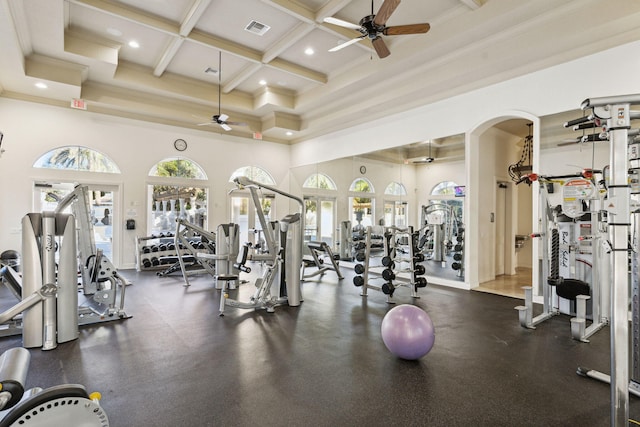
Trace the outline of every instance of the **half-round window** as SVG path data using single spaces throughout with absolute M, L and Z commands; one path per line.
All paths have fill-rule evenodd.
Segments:
M 436 195 L 451 196 L 455 195 L 455 188 L 460 186 L 458 184 L 452 181 L 443 181 L 434 186 L 431 192 L 431 195 Z
M 149 176 L 164 177 L 171 177 L 193 179 L 206 180 L 207 176 L 203 169 L 196 163 L 192 160 L 180 158 L 168 158 L 159 162 L 150 169 Z
M 120 170 L 116 163 L 104 154 L 96 150 L 81 146 L 64 146 L 52 150 L 46 153 L 36 160 L 32 167 L 36 168 L 40 168 L 66 170 L 119 174 Z
M 396 182 L 391 182 L 386 188 L 384 193 L 385 195 L 406 196 L 407 194 L 406 188 L 405 188 L 403 184 Z
M 356 192 L 373 193 L 374 191 L 373 184 L 372 186 L 371 182 L 364 178 L 357 178 L 357 179 L 353 181 L 349 189 L 349 191 Z
M 268 185 L 276 185 L 275 181 L 271 175 L 265 170 L 260 167 L 256 166 L 246 166 L 240 168 L 233 172 L 230 178 L 229 177 L 229 182 L 233 182 L 236 177 L 243 176 L 248 178 L 253 181 L 263 184 Z
M 328 176 L 324 174 L 320 173 L 316 173 L 311 175 L 307 178 L 303 184 L 303 188 L 310 189 L 335 190 L 337 190 L 337 187 L 333 180 Z

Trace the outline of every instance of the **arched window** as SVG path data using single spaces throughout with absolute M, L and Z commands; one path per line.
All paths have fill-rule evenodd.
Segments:
M 81 146 L 64 146 L 52 150 L 46 153 L 36 160 L 32 167 L 37 168 L 42 168 L 79 171 L 106 173 L 114 173 L 119 174 L 120 170 L 116 163 L 104 154 L 96 150 Z
M 320 173 L 316 173 L 311 175 L 307 178 L 303 184 L 303 188 L 308 189 L 337 190 L 337 187 L 333 180 L 328 176 L 324 174 Z
M 351 215 L 351 219 L 353 226 L 356 230 L 362 227 L 372 226 L 375 225 L 374 220 L 374 205 L 375 201 L 373 197 L 369 196 L 365 197 L 353 195 L 355 196 L 350 197 Z M 350 191 L 356 193 L 374 193 L 374 188 L 370 181 L 364 178 L 358 178 L 353 181 L 350 187 Z
M 177 217 L 182 219 L 206 229 L 207 208 L 207 189 L 203 181 L 208 178 L 203 169 L 195 162 L 189 159 L 173 157 L 161 160 L 151 168 L 148 175 L 150 182 L 148 186 L 149 208 L 148 235 L 158 235 L 175 231 Z
M 431 195 L 451 196 L 455 195 L 455 188 L 460 186 L 452 181 L 443 181 L 434 186 L 431 192 Z
M 353 181 L 349 189 L 349 191 L 356 192 L 361 192 L 372 193 L 374 192 L 374 188 L 370 181 L 364 178 L 357 178 L 357 179 Z
M 162 177 L 170 177 L 207 180 L 207 176 L 203 169 L 198 164 L 191 160 L 180 158 L 168 158 L 159 162 L 150 169 L 149 176 Z
M 230 195 L 230 206 L 231 210 L 230 214 L 231 222 L 239 225 L 241 242 L 251 242 L 257 244 L 259 243 L 263 232 L 260 228 L 260 223 L 257 209 L 250 197 L 247 191 L 234 191 Z M 271 175 L 263 168 L 256 166 L 244 166 L 234 171 L 229 178 L 229 182 L 233 182 L 236 177 L 243 176 L 259 183 L 272 186 L 276 185 L 275 181 Z M 262 190 L 260 198 L 261 208 L 265 217 L 266 221 L 270 221 L 273 217 L 275 213 L 275 194 L 265 190 Z
M 387 195 L 406 196 L 407 194 L 406 188 L 405 188 L 403 184 L 396 182 L 391 182 L 386 188 L 384 194 Z
M 239 176 L 243 176 L 260 183 L 268 185 L 276 185 L 275 181 L 271 175 L 267 171 L 260 167 L 256 166 L 244 166 L 234 171 L 229 179 L 229 182 L 233 182 L 235 178 Z

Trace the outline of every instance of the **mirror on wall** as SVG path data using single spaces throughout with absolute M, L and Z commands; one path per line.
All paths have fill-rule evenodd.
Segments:
M 446 283 L 465 282 L 465 218 L 468 198 L 465 156 L 465 134 L 458 134 L 436 139 L 414 142 L 397 147 L 365 153 L 355 156 L 293 168 L 291 172 L 291 190 L 303 194 L 307 205 L 305 239 L 326 241 L 343 260 L 353 259 L 354 252 L 351 246 L 354 230 L 368 226 L 411 226 L 420 233 L 420 248 L 424 256 L 428 277 L 440 279 Z M 532 245 L 530 241 L 518 241 L 517 236 L 528 235 L 534 227 L 531 187 L 512 183 L 507 167 L 518 161 L 524 148 L 525 140 L 531 131 L 530 121 L 522 118 L 511 118 L 496 124 L 484 138 L 495 139 L 495 134 L 509 145 L 509 153 L 495 171 L 486 171 L 497 184 L 482 186 L 476 191 L 481 192 L 480 199 L 492 203 L 491 211 L 497 219 L 493 199 L 501 201 L 502 182 L 506 180 L 511 189 L 509 195 L 519 218 L 511 224 L 517 228 L 513 233 L 504 233 L 504 243 L 492 245 L 515 251 L 511 264 L 517 268 L 532 269 Z M 576 133 L 563 127 L 564 122 L 580 116 L 582 112 L 574 110 L 540 118 L 540 153 L 543 171 L 547 168 L 553 169 L 556 163 L 572 163 L 566 152 L 582 152 L 581 157 L 588 157 L 587 147 L 575 143 Z M 493 276 L 486 278 L 487 283 L 502 275 L 509 275 L 513 272 L 495 268 Z M 491 264 L 495 263 L 497 249 L 491 249 Z M 482 233 L 495 234 L 488 229 Z

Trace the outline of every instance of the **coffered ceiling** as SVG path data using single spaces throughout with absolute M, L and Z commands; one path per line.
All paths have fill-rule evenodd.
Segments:
M 382 36 L 392 54 L 381 60 L 367 38 L 333 53 L 327 50 L 360 35 L 358 31 L 323 22 L 326 16 L 357 24 L 373 10 L 369 0 L 0 0 L 0 96 L 70 107 L 73 99 L 79 99 L 91 111 L 215 132 L 292 144 L 369 121 L 384 120 L 387 116 L 635 40 L 640 39 L 640 2 L 631 0 L 402 0 L 387 22 L 387 26 L 429 22 L 431 29 L 427 34 Z M 216 124 L 198 126 L 220 112 L 229 116 L 229 121 L 244 122 L 247 126 L 233 125 L 228 133 Z M 373 0 L 374 13 L 382 6 L 382 0 Z M 34 83 L 45 83 L 46 89 L 37 88 Z

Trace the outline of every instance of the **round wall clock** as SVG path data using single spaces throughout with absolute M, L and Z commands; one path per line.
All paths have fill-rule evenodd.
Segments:
M 176 139 L 174 142 L 174 148 L 179 151 L 185 151 L 187 148 L 187 142 L 183 139 Z

